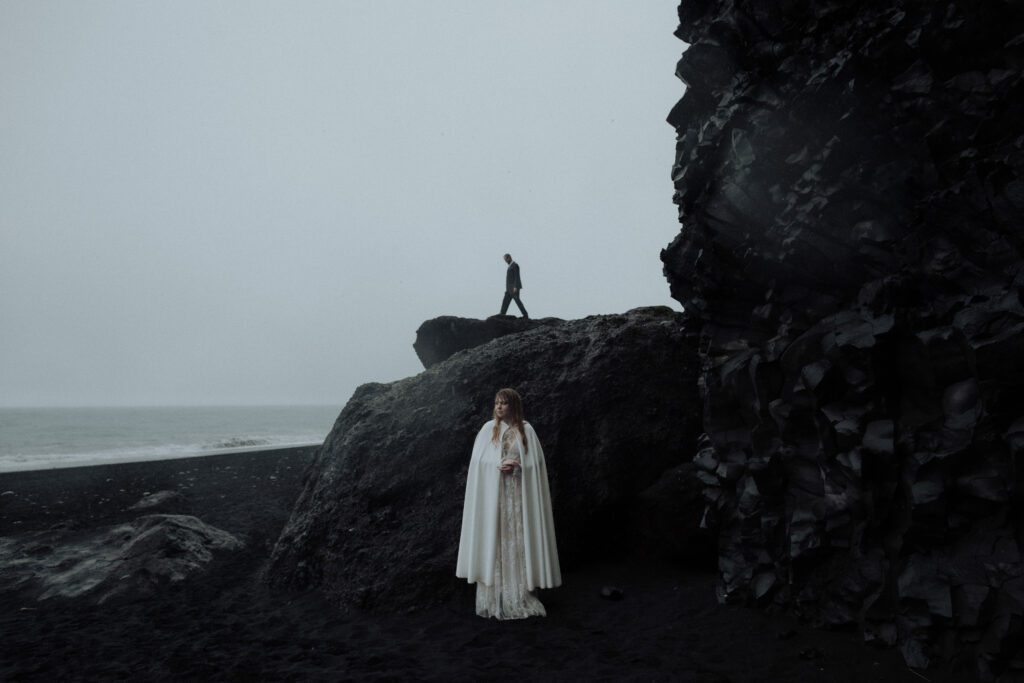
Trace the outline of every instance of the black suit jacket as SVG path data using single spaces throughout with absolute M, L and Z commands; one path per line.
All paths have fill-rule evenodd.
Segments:
M 521 282 L 519 265 L 514 261 L 508 265 L 506 276 L 506 292 L 510 293 L 515 289 L 519 290 L 522 289 L 522 282 Z

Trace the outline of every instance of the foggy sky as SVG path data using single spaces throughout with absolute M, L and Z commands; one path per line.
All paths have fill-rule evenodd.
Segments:
M 670 177 L 675 133 L 663 120 L 684 89 L 672 72 L 683 46 L 674 36 L 677 0 L 495 1 L 205 2 L 0 0 L 0 405 L 343 404 L 360 382 L 397 380 L 423 369 L 410 346 L 421 321 L 444 314 L 481 318 L 499 312 L 507 251 L 521 264 L 524 302 L 533 317 L 573 318 L 655 304 L 673 305 L 657 256 L 678 231 Z

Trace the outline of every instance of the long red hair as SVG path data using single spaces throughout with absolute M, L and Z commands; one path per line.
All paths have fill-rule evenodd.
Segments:
M 495 402 L 499 399 L 504 399 L 508 406 L 508 410 L 506 418 L 510 428 L 516 428 L 519 432 L 523 447 L 524 453 L 527 451 L 527 442 L 525 438 L 525 433 L 522 400 L 519 394 L 513 388 L 502 388 L 495 394 Z M 492 433 L 492 442 L 497 442 L 500 432 L 501 422 L 495 410 L 493 414 L 494 421 L 494 425 Z

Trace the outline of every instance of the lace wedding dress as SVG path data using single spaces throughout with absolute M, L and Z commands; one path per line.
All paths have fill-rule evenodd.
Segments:
M 538 599 L 527 589 L 523 524 L 522 497 L 522 473 L 520 467 L 515 467 L 512 472 L 500 472 L 499 496 L 498 533 L 493 581 L 490 586 L 477 581 L 476 602 L 476 613 L 483 617 L 494 617 L 501 620 L 526 618 L 532 616 L 546 616 L 545 608 Z M 520 461 L 518 430 L 509 427 L 504 433 L 501 444 L 502 458 Z

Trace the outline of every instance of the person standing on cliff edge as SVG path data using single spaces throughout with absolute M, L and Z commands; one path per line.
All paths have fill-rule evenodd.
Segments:
M 520 291 L 522 288 L 519 266 L 512 258 L 510 254 L 506 253 L 503 257 L 504 261 L 508 264 L 506 275 L 506 288 L 501 308 L 500 314 L 505 315 L 509 307 L 510 301 L 514 300 L 522 314 L 523 319 L 528 319 L 529 316 L 520 298 Z

